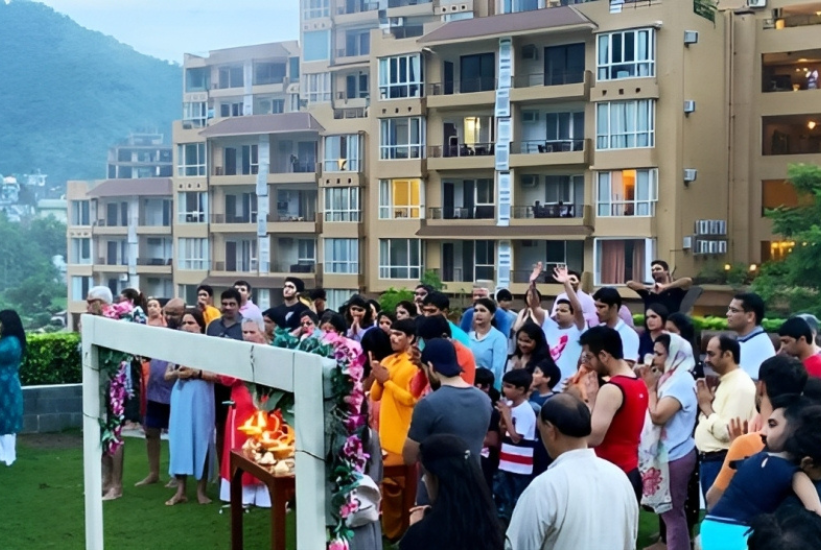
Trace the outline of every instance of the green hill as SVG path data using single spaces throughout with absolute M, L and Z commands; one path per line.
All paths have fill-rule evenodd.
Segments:
M 23 0 L 13 0 L 8 4 L 0 0 L 0 174 L 23 173 L 38 168 L 49 175 L 48 186 L 62 185 L 67 179 L 100 179 L 106 177 L 106 155 L 109 147 L 138 128 L 158 128 L 170 143 L 171 121 L 181 116 L 181 67 L 140 53 L 108 36 L 82 27 L 69 18 L 42 4 Z

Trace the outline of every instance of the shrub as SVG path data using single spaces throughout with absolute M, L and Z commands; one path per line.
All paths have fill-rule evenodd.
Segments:
M 727 324 L 726 318 L 713 316 L 704 317 L 700 316 L 691 317 L 697 333 L 705 330 L 714 331 L 725 331 L 729 330 Z M 762 327 L 768 332 L 776 332 L 785 320 L 777 318 L 771 319 L 765 318 L 762 322 Z M 644 323 L 644 314 L 635 314 L 633 317 L 635 326 L 640 328 Z
M 80 333 L 72 333 L 63 332 L 47 334 L 27 334 L 27 353 L 21 368 L 20 376 L 22 385 L 40 385 L 80 383 L 82 378 L 81 373 L 82 358 L 79 350 L 80 340 Z
M 380 295 L 379 299 L 380 309 L 382 311 L 394 312 L 398 303 L 402 301 L 414 301 L 414 291 L 403 288 L 402 289 L 398 289 L 391 287 Z

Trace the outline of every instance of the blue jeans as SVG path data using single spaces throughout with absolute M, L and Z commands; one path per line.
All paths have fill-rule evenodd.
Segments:
M 507 524 L 510 520 L 518 499 L 527 487 L 532 478 L 530 475 L 520 474 L 499 470 L 495 475 L 493 495 L 496 503 L 498 516 Z
M 707 492 L 712 486 L 720 471 L 723 465 L 723 458 L 719 460 L 704 460 L 702 459 L 699 465 L 699 472 L 702 491 L 705 498 Z

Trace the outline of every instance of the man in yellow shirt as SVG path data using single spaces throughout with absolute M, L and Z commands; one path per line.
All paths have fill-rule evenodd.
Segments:
M 736 339 L 726 335 L 715 336 L 709 341 L 706 352 L 706 362 L 719 376 L 719 385 L 714 391 L 709 388 L 704 379 L 697 380 L 697 395 L 700 412 L 695 434 L 695 441 L 700 457 L 699 471 L 702 490 L 706 497 L 707 490 L 711 487 L 721 468 L 731 443 L 729 425 L 732 420 L 750 421 L 756 414 L 755 402 L 756 386 L 748 374 L 740 368 L 740 346 Z
M 222 316 L 220 310 L 213 306 L 213 289 L 210 285 L 202 284 L 197 287 L 197 306 L 203 314 L 206 326 L 213 320 Z
M 409 389 L 411 381 L 420 370 L 411 358 L 411 350 L 415 339 L 416 323 L 411 319 L 404 319 L 394 323 L 391 329 L 390 338 L 393 354 L 385 358 L 382 362 L 372 361 L 371 367 L 375 381 L 371 389 L 371 400 L 380 402 L 379 415 L 379 436 L 384 456 L 383 461 L 385 466 L 403 464 L 402 451 L 410 425 L 414 406 L 416 401 Z M 402 534 L 403 495 L 405 484 L 413 487 L 417 480 L 386 479 L 382 483 L 382 521 L 384 534 L 391 540 L 397 540 Z

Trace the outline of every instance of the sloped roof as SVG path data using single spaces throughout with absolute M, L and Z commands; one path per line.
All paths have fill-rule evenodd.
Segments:
M 92 198 L 121 197 L 130 196 L 172 196 L 172 183 L 170 178 L 138 178 L 136 179 L 112 179 L 103 181 L 97 185 L 87 193 L 87 197 Z
M 296 132 L 320 132 L 325 130 L 309 113 L 301 112 L 264 115 L 256 115 L 227 118 L 203 130 L 199 134 L 207 138 L 265 134 L 289 133 Z

